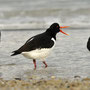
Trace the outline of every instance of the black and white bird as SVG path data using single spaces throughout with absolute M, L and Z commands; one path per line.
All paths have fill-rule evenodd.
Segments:
M 90 52 L 90 36 L 87 43 L 87 48 Z
M 64 26 L 62 27 L 58 25 L 60 24 L 56 23 L 53 23 L 45 32 L 32 37 L 26 41 L 26 43 L 17 50 L 13 51 L 13 54 L 10 56 L 12 56 L 16 55 L 21 54 L 27 58 L 32 59 L 33 59 L 34 67 L 35 70 L 36 68 L 36 59 L 42 60 L 42 61 L 45 65 L 46 68 L 48 66 L 45 61 L 45 58 L 48 56 L 55 45 L 56 41 L 56 34 L 60 32 L 61 32 L 66 35 L 69 35 L 67 34 L 60 29 L 62 28 L 66 28 L 70 26 Z
M 1 30 L 0 32 L 0 43 L 1 41 Z

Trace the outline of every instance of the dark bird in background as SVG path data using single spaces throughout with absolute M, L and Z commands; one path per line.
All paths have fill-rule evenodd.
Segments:
M 90 52 L 90 36 L 87 43 L 87 48 Z
M 62 27 L 58 25 L 60 24 L 56 23 L 53 23 L 45 32 L 32 37 L 28 40 L 27 39 L 26 43 L 17 50 L 13 51 L 13 54 L 10 56 L 12 56 L 16 55 L 21 54 L 27 58 L 32 59 L 33 59 L 34 67 L 35 70 L 36 68 L 36 59 L 42 60 L 43 64 L 45 64 L 45 67 L 47 67 L 47 65 L 45 61 L 45 58 L 48 56 L 55 45 L 56 41 L 56 34 L 60 32 L 66 35 L 69 35 L 67 34 L 60 29 L 62 28 L 66 28 L 70 26 L 64 26 Z
M 0 43 L 1 41 L 1 30 L 0 32 Z

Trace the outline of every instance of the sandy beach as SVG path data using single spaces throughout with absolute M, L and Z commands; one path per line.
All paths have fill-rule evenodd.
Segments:
M 21 80 L 20 78 L 16 78 L 12 80 L 6 80 L 0 79 L 0 90 L 90 90 L 90 78 L 84 78 L 82 79 L 78 76 L 74 77 L 74 79 L 70 80 L 72 79 L 66 79 L 56 78 L 55 76 L 51 76 L 51 78 L 47 79 L 43 79 L 43 78 L 38 80 L 32 77 L 28 78 L 28 80 Z

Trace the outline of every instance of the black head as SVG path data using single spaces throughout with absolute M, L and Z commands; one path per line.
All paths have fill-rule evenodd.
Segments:
M 63 28 L 67 28 L 69 26 L 66 26 L 62 27 L 58 25 L 60 24 L 57 23 L 53 23 L 46 31 L 47 33 L 53 36 L 57 36 L 55 35 L 59 32 L 60 32 L 64 33 L 62 34 L 69 35 L 67 34 L 60 29 Z
M 60 31 L 60 27 L 58 23 L 54 23 L 45 31 L 52 36 L 54 36 L 54 38 L 59 31 Z
M 54 23 L 50 26 L 49 30 L 50 28 L 54 33 L 58 33 L 60 31 L 60 27 L 58 23 Z

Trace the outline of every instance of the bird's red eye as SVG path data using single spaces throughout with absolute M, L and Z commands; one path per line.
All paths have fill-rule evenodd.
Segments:
M 58 27 L 58 26 L 57 25 L 57 27 Z

